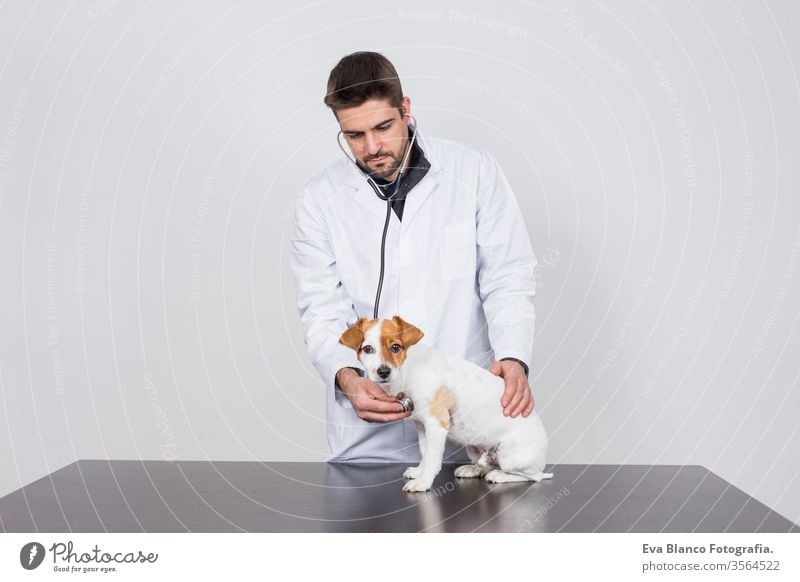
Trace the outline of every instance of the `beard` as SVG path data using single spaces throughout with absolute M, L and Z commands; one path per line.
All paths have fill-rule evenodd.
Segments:
M 390 152 L 381 152 L 377 155 L 369 157 L 359 162 L 360 168 L 374 179 L 386 179 L 395 173 L 401 166 L 401 161 L 405 155 L 405 151 L 408 147 L 410 143 L 406 142 L 402 157 Z M 381 168 L 372 168 L 367 164 L 370 161 L 381 157 L 391 158 L 391 163 L 386 164 Z
M 384 154 L 387 158 L 391 158 L 391 162 L 380 168 L 374 168 L 369 166 L 363 160 L 359 162 L 359 165 L 364 172 L 368 174 L 374 179 L 386 179 L 393 174 L 400 166 L 400 162 L 394 154 L 388 153 Z M 379 158 L 384 156 L 374 156 L 367 160 Z

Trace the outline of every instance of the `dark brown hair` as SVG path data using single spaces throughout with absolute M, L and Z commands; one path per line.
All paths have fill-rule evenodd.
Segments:
M 402 103 L 403 93 L 399 77 L 395 68 L 386 57 L 376 52 L 361 51 L 344 56 L 330 72 L 324 102 L 336 115 L 337 110 L 359 106 L 371 98 L 388 99 L 392 107 L 400 109 L 402 116 Z

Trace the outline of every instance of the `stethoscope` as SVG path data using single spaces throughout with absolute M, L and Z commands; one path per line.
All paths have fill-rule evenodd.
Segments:
M 380 272 L 378 285 L 374 307 L 374 318 L 378 319 L 378 310 L 384 275 L 385 262 L 385 246 L 388 227 L 391 216 L 391 203 L 397 199 L 396 197 L 399 191 L 403 174 L 402 171 L 407 162 L 417 137 L 417 122 L 415 118 L 409 114 L 405 114 L 413 120 L 413 131 L 411 141 L 407 143 L 406 150 L 396 178 L 384 187 L 394 186 L 392 193 L 387 196 L 377 184 L 372 177 L 359 166 L 354 157 L 351 157 L 347 152 L 341 141 L 342 131 L 337 134 L 337 142 L 340 148 L 346 156 L 364 176 L 371 187 L 379 199 L 387 202 L 386 216 L 381 243 L 381 255 Z

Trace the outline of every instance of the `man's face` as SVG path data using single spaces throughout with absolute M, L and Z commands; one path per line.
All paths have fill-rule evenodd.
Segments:
M 405 154 L 408 140 L 408 117 L 402 116 L 399 110 L 391 105 L 387 99 L 371 99 L 359 106 L 337 110 L 339 123 L 346 142 L 360 167 L 374 178 L 393 180 L 401 165 Z M 408 97 L 403 97 L 402 108 L 407 115 L 410 111 L 410 101 Z

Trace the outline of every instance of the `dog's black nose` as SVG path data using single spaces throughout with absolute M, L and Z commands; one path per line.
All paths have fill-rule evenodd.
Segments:
M 391 370 L 388 366 L 382 365 L 377 369 L 377 373 L 381 379 L 385 379 L 390 375 L 391 371 Z

